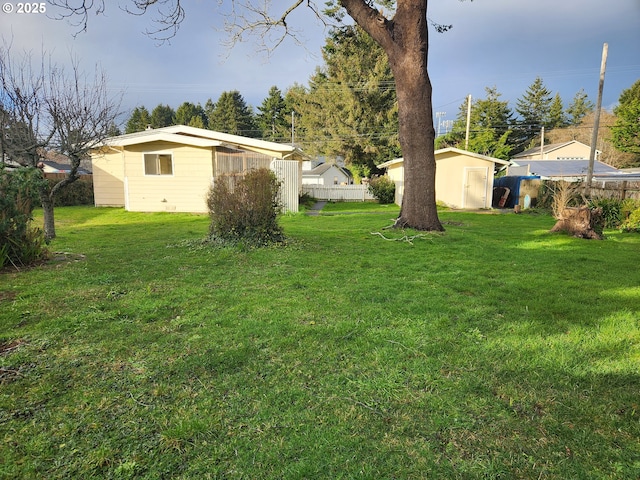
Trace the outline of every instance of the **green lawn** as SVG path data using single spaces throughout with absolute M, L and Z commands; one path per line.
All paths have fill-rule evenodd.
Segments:
M 194 242 L 207 234 L 206 215 L 127 213 L 121 209 L 58 208 L 58 235 L 51 248 L 67 258 L 33 270 L 0 274 L 0 479 L 126 478 L 255 479 L 280 478 L 459 479 L 635 479 L 640 477 L 640 235 L 609 232 L 605 241 L 586 241 L 548 232 L 555 222 L 547 215 L 440 212 L 447 233 L 426 235 L 384 229 L 398 211 L 390 207 L 388 218 L 378 212 L 284 217 L 281 221 L 290 240 L 289 246 L 249 251 L 207 249 Z

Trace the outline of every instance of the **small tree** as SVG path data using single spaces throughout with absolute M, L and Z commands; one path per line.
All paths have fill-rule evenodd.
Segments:
M 263 246 L 284 242 L 283 230 L 278 223 L 278 215 L 281 209 L 278 200 L 278 196 L 280 185 L 274 173 L 265 168 L 248 171 L 233 187 L 232 182 L 236 177 L 218 177 L 209 192 L 207 199 L 208 208 L 211 221 L 209 230 L 210 240 L 217 243 L 255 247 Z
M 49 241 L 55 237 L 54 202 L 56 193 L 79 178 L 78 171 L 81 160 L 87 157 L 93 147 L 110 135 L 119 112 L 119 100 L 108 95 L 107 82 L 104 73 L 97 70 L 93 78 L 89 78 L 78 70 L 78 61 L 73 61 L 70 73 L 57 65 L 46 62 L 44 51 L 39 62 L 34 64 L 31 54 L 15 55 L 7 45 L 0 47 L 0 109 L 2 113 L 0 141 L 3 157 L 26 168 L 38 167 L 42 156 L 49 149 L 67 157 L 71 167 L 68 175 L 50 188 L 46 182 L 39 183 L 39 195 L 43 210 L 45 239 Z

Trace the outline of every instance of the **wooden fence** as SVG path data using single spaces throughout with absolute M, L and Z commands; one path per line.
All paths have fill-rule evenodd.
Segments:
M 67 178 L 67 173 L 44 173 L 44 177 L 47 179 L 60 180 Z M 93 176 L 89 174 L 81 174 L 83 175 L 79 175 L 79 181 L 81 181 L 93 183 Z
M 319 200 L 342 201 L 364 201 L 375 200 L 375 198 L 369 191 L 367 185 L 329 185 L 331 186 L 320 185 L 302 184 L 302 192 L 311 196 Z
M 620 181 L 599 181 L 595 177 L 592 182 L 591 191 L 591 196 L 601 198 L 610 198 L 622 200 L 626 198 L 640 200 L 640 181 L 628 181 L 624 180 Z

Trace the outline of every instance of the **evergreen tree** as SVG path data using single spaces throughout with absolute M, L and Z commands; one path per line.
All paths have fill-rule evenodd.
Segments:
M 209 129 L 213 129 L 215 112 L 215 108 L 216 106 L 214 102 L 213 102 L 210 97 L 206 102 L 204 108 L 204 112 L 207 120 L 207 124 Z
M 638 80 L 628 89 L 624 90 L 619 98 L 619 104 L 613 109 L 616 116 L 616 122 L 612 129 L 612 140 L 615 147 L 620 151 L 635 154 L 640 154 L 640 80 Z
M 520 151 L 530 146 L 532 140 L 538 136 L 542 127 L 548 125 L 550 109 L 553 101 L 550 91 L 546 87 L 540 77 L 537 77 L 531 86 L 530 85 L 524 95 L 516 101 L 516 111 L 520 116 L 518 123 L 517 136 L 516 142 Z
M 148 110 L 143 106 L 134 108 L 134 109 L 129 119 L 126 124 L 125 133 L 128 134 L 142 131 L 146 130 L 151 123 L 150 116 Z
M 566 111 L 568 118 L 568 124 L 576 126 L 580 124 L 585 116 L 594 109 L 594 104 L 588 99 L 588 95 L 581 88 L 576 94 Z
M 397 132 L 398 128 L 397 103 L 394 81 L 387 58 L 379 45 L 359 27 L 352 26 L 332 30 L 323 49 L 324 65 L 311 77 L 306 94 L 298 90 L 294 109 L 297 113 L 296 132 L 300 130 L 305 136 L 295 135 L 303 140 L 305 150 L 320 155 L 343 157 L 355 176 L 368 176 L 375 171 L 375 165 L 400 154 Z
M 502 159 L 509 159 L 509 154 L 513 147 L 510 142 L 511 127 L 513 122 L 513 113 L 508 105 L 508 101 L 500 100 L 501 95 L 495 86 L 485 88 L 487 98 L 477 99 L 472 103 L 470 121 L 470 130 L 468 150 L 474 152 Z M 467 110 L 467 98 L 460 107 L 452 132 L 438 138 L 438 148 L 453 146 L 464 149 L 465 145 Z
M 159 104 L 152 110 L 150 120 L 151 124 L 153 128 L 159 128 L 174 125 L 175 123 L 175 112 L 170 106 L 166 105 Z
M 548 118 L 545 126 L 551 128 L 561 128 L 567 126 L 567 121 L 564 109 L 563 103 L 559 94 L 556 94 L 550 106 L 549 111 Z
M 262 138 L 272 141 L 276 141 L 284 137 L 284 132 L 290 128 L 290 120 L 289 122 L 290 111 L 287 111 L 286 104 L 281 92 L 276 86 L 272 86 L 268 96 L 258 108 L 259 112 L 256 118 L 257 124 L 262 132 Z
M 189 102 L 185 102 L 176 109 L 175 116 L 175 124 L 179 125 L 196 126 L 196 125 L 200 128 L 206 128 L 207 120 L 204 110 L 200 104 L 195 105 Z
M 246 103 L 241 94 L 237 91 L 231 91 L 227 92 L 223 92 L 216 103 L 213 113 L 213 121 L 210 125 L 211 129 L 222 132 L 250 137 L 258 137 L 260 133 L 254 119 L 253 111 Z

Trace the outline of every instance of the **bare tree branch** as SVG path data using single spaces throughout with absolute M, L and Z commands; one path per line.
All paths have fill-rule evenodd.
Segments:
M 305 47 L 301 30 L 293 28 L 289 21 L 290 16 L 301 7 L 310 9 L 317 20 L 326 27 L 329 26 L 329 19 L 312 0 L 294 0 L 292 4 L 279 10 L 281 14 L 273 15 L 271 11 L 277 8 L 272 6 L 270 0 L 260 2 L 253 0 L 237 0 L 232 3 L 232 9 L 230 13 L 225 15 L 224 29 L 229 38 L 225 44 L 228 48 L 232 48 L 238 43 L 245 42 L 250 36 L 258 39 L 259 50 L 269 55 L 287 39 L 294 41 L 297 45 Z
M 102 15 L 105 11 L 105 5 L 104 0 L 49 0 L 49 4 L 55 7 L 59 7 L 62 12 L 53 17 L 59 20 L 68 20 L 72 26 L 77 27 L 78 31 L 73 35 L 76 36 L 80 33 L 86 32 L 89 18 L 89 14 L 92 10 L 97 15 Z

